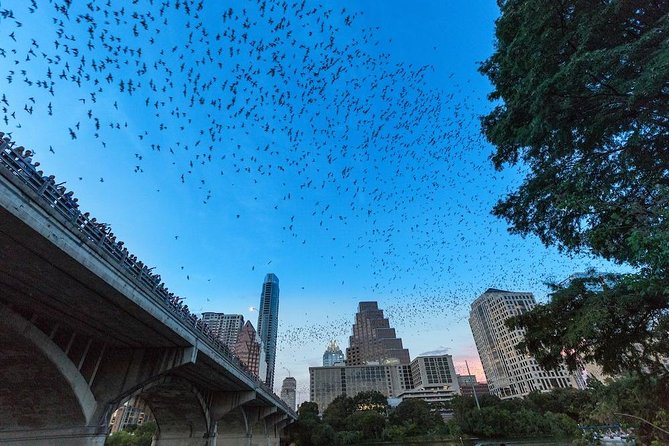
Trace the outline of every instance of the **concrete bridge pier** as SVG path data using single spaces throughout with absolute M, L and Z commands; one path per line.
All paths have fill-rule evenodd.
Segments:
M 2 371 L 0 381 L 0 444 L 40 446 L 73 445 L 102 446 L 105 440 L 105 431 L 101 431 L 96 414 L 97 404 L 85 378 L 67 356 L 49 337 L 27 320 L 10 310 L 5 305 L 0 305 L 0 348 L 2 359 Z
M 255 398 L 251 392 L 224 392 L 228 395 L 219 395 L 218 403 L 212 411 L 218 418 L 216 425 L 215 441 L 210 442 L 210 446 L 279 446 L 279 436 L 275 428 L 275 422 L 282 418 L 283 414 L 278 413 L 277 406 L 270 406 L 254 405 Z

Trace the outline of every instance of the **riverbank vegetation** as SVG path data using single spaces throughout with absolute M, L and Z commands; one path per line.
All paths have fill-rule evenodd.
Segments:
M 290 439 L 300 446 L 348 445 L 385 440 L 394 441 L 406 439 L 454 439 L 471 436 L 484 438 L 503 437 L 544 437 L 569 438 L 581 436 L 577 421 L 582 413 L 575 408 L 585 406 L 589 395 L 576 391 L 566 390 L 549 394 L 534 394 L 526 400 L 502 401 L 492 396 L 485 396 L 480 399 L 481 409 L 477 409 L 474 398 L 456 396 L 450 404 L 432 404 L 416 399 L 407 399 L 394 409 L 387 405 L 385 397 L 377 392 L 365 392 L 354 397 L 339 396 L 327 407 L 321 418 L 316 403 L 306 402 L 299 407 L 299 420 L 289 430 Z M 447 423 L 441 415 L 448 414 L 452 417 Z
M 532 439 L 541 438 L 572 439 L 578 441 L 588 434 L 595 434 L 597 426 L 611 426 L 632 427 L 641 444 L 666 444 L 667 438 L 649 423 L 661 426 L 669 423 L 669 414 L 661 409 L 669 395 L 657 393 L 652 381 L 638 375 L 626 375 L 606 384 L 594 381 L 587 390 L 567 389 L 556 389 L 548 393 L 533 393 L 522 399 L 501 400 L 491 395 L 479 397 L 480 410 L 472 397 L 455 396 L 450 403 L 436 405 L 415 399 L 406 400 L 393 409 L 388 406 L 384 397 L 379 392 L 365 392 L 353 397 L 339 396 L 326 408 L 321 418 L 317 405 L 312 402 L 303 402 L 298 411 L 300 419 L 287 430 L 290 440 L 299 446 L 329 446 L 415 439 L 447 440 L 472 437 L 485 439 L 502 438 Z M 629 416 L 640 416 L 644 421 Z M 445 422 L 441 414 L 447 414 Z
M 124 430 L 113 433 L 108 436 L 105 442 L 105 446 L 151 446 L 153 437 L 157 430 L 157 426 L 155 422 L 150 422 L 139 425 L 132 425 Z

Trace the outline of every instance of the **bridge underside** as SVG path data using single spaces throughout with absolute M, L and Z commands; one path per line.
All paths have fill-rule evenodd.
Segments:
M 277 411 L 276 403 L 237 370 L 223 365 L 206 343 L 191 334 L 185 326 L 158 303 L 148 302 L 141 290 L 108 260 L 70 232 L 62 222 L 51 219 L 47 211 L 29 201 L 0 175 L 0 444 L 48 446 L 104 445 L 112 412 L 129 398 L 138 398 L 147 403 L 155 418 L 159 430 L 154 440 L 154 445 L 275 445 L 288 418 L 285 412 Z
M 0 303 L 0 349 L 3 360 L 0 371 L 0 444 L 48 446 L 54 445 L 103 445 L 107 434 L 109 415 L 124 399 L 137 398 L 145 402 L 154 416 L 159 429 L 154 446 L 237 445 L 277 445 L 286 415 L 277 416 L 277 409 L 259 402 L 255 391 L 212 391 L 193 383 L 205 383 L 202 370 L 198 370 L 191 361 L 190 350 L 147 348 L 141 349 L 119 348 L 91 338 L 37 313 L 25 314 L 25 308 Z

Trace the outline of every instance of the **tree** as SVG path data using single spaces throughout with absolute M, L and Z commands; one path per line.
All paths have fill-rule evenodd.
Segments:
M 656 377 L 646 377 L 636 374 L 622 376 L 609 384 L 595 383 L 590 387 L 593 397 L 597 402 L 594 409 L 590 414 L 593 421 L 597 423 L 609 424 L 613 422 L 617 422 L 635 426 L 641 444 L 651 444 L 654 440 L 662 444 L 669 444 L 669 434 L 651 426 L 648 422 L 664 427 L 664 431 L 669 424 L 669 417 L 667 409 L 667 402 L 669 398 L 669 392 L 666 386 L 659 384 L 661 380 Z M 647 422 L 642 422 L 628 415 L 640 417 Z
M 157 424 L 154 422 L 148 422 L 140 425 L 135 429 L 134 434 L 136 441 L 136 446 L 151 446 L 155 432 L 157 431 Z
M 139 425 L 131 425 L 126 428 L 126 430 L 113 433 L 105 440 L 105 445 L 110 446 L 150 446 L 153 440 L 153 436 L 157 429 L 156 423 L 150 422 Z
M 323 418 L 324 421 L 332 426 L 336 431 L 344 430 L 346 418 L 353 414 L 356 409 L 353 399 L 344 395 L 340 395 L 331 402 L 324 411 Z
M 433 430 L 437 427 L 443 425 L 443 420 L 439 414 L 431 410 L 430 404 L 423 400 L 417 399 L 405 399 L 390 413 L 389 420 L 392 425 L 399 426 L 404 426 L 406 429 L 405 434 L 409 436 L 426 434 Z
M 376 440 L 381 439 L 382 434 L 386 424 L 386 419 L 385 415 L 375 410 L 364 410 L 360 411 L 357 411 L 348 417 L 346 421 L 346 431 L 359 431 L 362 435 L 363 439 L 367 439 Z
M 314 440 L 320 441 L 329 434 L 322 430 L 322 423 L 318 415 L 319 411 L 317 404 L 313 402 L 303 402 L 298 408 L 298 420 L 289 427 L 291 438 L 293 438 L 299 446 L 315 446 Z M 315 438 L 312 437 L 316 434 Z
M 106 446 L 134 446 L 134 438 L 132 434 L 128 432 L 124 431 L 119 431 L 109 435 L 106 440 L 105 443 Z
M 554 368 L 564 361 L 573 370 L 583 361 L 599 363 L 607 374 L 617 374 L 628 371 L 652 375 L 667 373 L 660 358 L 669 354 L 669 338 L 667 334 L 669 323 L 667 316 L 667 293 L 650 284 L 648 279 L 637 276 L 619 277 L 612 274 L 574 279 L 566 286 L 554 286 L 550 302 L 508 321 L 509 326 L 528 329 L 519 347 L 523 350 L 531 352 L 542 365 L 548 368 Z
M 537 411 L 543 415 L 548 412 L 556 414 L 564 414 L 568 416 L 576 422 L 584 422 L 588 420 L 593 412 L 596 404 L 592 391 L 584 391 L 572 388 L 556 388 L 549 392 L 544 393 L 536 391 L 532 392 L 524 398 L 532 409 Z
M 311 445 L 316 446 L 331 446 L 335 444 L 336 440 L 336 434 L 333 428 L 329 425 L 321 422 L 317 424 L 313 430 L 310 438 L 311 440 Z
M 636 268 L 636 274 L 591 278 L 555 288 L 549 304 L 515 319 L 510 325 L 526 329 L 529 336 L 522 347 L 536 356 L 543 366 L 554 367 L 566 352 L 568 365 L 575 367 L 578 356 L 600 362 L 609 373 L 623 368 L 652 373 L 663 370 L 657 359 L 669 354 L 669 212 L 669 47 L 669 0 L 643 2 L 570 0 L 551 2 L 540 0 L 500 0 L 501 14 L 496 26 L 497 50 L 479 69 L 495 86 L 490 98 L 498 102 L 493 111 L 482 119 L 484 135 L 497 148 L 492 158 L 496 168 L 522 163 L 528 172 L 519 188 L 497 203 L 492 213 L 509 221 L 511 233 L 537 235 L 543 242 L 570 253 L 585 252 Z
M 313 402 L 309 402 L 305 401 L 298 408 L 298 416 L 300 419 L 305 418 L 318 418 L 319 410 L 317 403 Z

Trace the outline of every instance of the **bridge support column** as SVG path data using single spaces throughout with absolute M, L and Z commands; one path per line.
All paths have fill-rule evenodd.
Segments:
M 253 420 L 249 418 L 249 414 L 243 405 L 256 399 L 257 396 L 255 391 L 242 391 L 238 392 L 219 392 L 214 395 L 210 408 L 210 412 L 215 431 L 212 434 L 213 440 L 209 446 L 252 446 L 252 434 L 251 427 Z
M 173 377 L 166 377 L 152 383 L 138 392 L 137 396 L 147 403 L 156 420 L 158 429 L 153 442 L 153 446 L 209 446 L 212 428 L 207 399 L 196 387 L 187 381 Z

